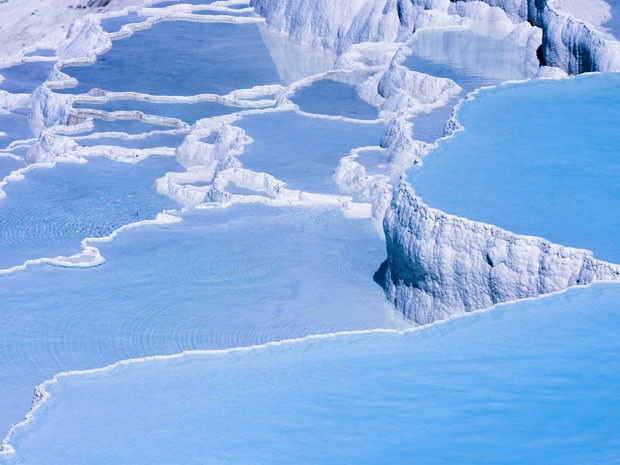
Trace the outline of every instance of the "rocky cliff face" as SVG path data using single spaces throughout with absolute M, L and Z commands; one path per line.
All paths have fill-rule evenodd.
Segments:
M 539 296 L 560 291 L 575 285 L 583 285 L 598 281 L 620 280 L 620 267 L 594 259 L 590 251 L 560 246 L 540 238 L 518 235 L 497 227 L 446 214 L 425 205 L 405 182 L 397 187 L 384 221 L 388 258 L 385 282 L 387 296 L 406 317 L 420 324 L 426 324 L 455 315 L 492 306 L 497 303 Z

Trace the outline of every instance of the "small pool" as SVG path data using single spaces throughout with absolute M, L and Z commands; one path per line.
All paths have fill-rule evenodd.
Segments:
M 245 147 L 245 152 L 239 158 L 245 167 L 257 172 L 266 172 L 287 183 L 287 188 L 319 193 L 338 193 L 338 189 L 333 177 L 333 172 L 337 167 L 341 158 L 347 156 L 352 149 L 364 146 L 379 145 L 385 128 L 384 124 L 366 124 L 354 123 L 302 116 L 290 111 L 248 116 L 233 124 L 244 129 L 248 135 L 254 139 L 253 143 Z
M 156 24 L 150 29 L 137 32 L 132 36 L 114 42 L 111 50 L 97 58 L 97 62 L 88 67 L 69 67 L 62 70 L 80 82 L 76 88 L 66 89 L 59 92 L 84 93 L 93 88 L 100 88 L 112 91 L 131 91 L 159 95 L 193 95 L 207 93 L 226 94 L 234 90 L 261 85 L 281 83 L 276 68 L 263 42 L 257 24 L 208 23 L 179 21 L 165 21 Z

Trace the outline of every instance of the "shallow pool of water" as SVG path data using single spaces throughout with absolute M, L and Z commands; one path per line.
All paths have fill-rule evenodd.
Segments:
M 502 39 L 482 35 L 466 28 L 465 30 L 432 30 L 417 32 L 410 46 L 414 53 L 406 58 L 403 65 L 415 71 L 453 80 L 463 89 L 462 93 L 454 97 L 444 106 L 427 113 L 419 114 L 413 119 L 415 139 L 431 142 L 444 135 L 444 128 L 454 106 L 469 93 L 481 87 L 495 85 L 507 80 L 521 80 L 534 77 L 538 71 L 538 64 L 531 50 L 519 45 L 509 38 Z
M 155 192 L 155 180 L 167 172 L 182 169 L 172 157 L 153 157 L 135 165 L 123 164 L 100 158 L 92 158 L 87 165 L 61 164 L 51 169 L 38 169 L 28 173 L 23 181 L 11 183 L 4 189 L 8 197 L 0 201 L 0 270 L 22 264 L 24 260 L 78 253 L 82 238 L 104 236 L 124 224 L 154 218 L 159 211 L 176 206 L 171 200 Z
M 54 65 L 54 61 L 33 61 L 7 68 L 0 69 L 0 74 L 5 78 L 0 84 L 0 89 L 13 93 L 31 93 L 46 80 Z
M 373 280 L 373 275 L 385 257 L 385 246 L 369 220 L 349 220 L 338 211 L 297 208 L 273 208 L 249 205 L 199 212 L 188 216 L 179 224 L 135 229 L 122 234 L 111 243 L 98 245 L 108 262 L 96 268 L 72 269 L 44 266 L 0 278 L 3 323 L 0 335 L 0 428 L 5 431 L 27 411 L 34 386 L 59 371 L 102 366 L 126 358 L 177 352 L 186 349 L 235 347 L 325 332 L 386 326 L 393 315 L 381 289 Z
M 60 92 L 83 93 L 95 87 L 113 91 L 132 91 L 157 95 L 192 95 L 205 93 L 226 94 L 236 89 L 247 88 L 257 85 L 276 84 L 280 82 L 275 66 L 263 42 L 257 24 L 204 23 L 181 21 L 165 21 L 156 24 L 150 29 L 138 32 L 127 38 L 115 41 L 110 51 L 98 57 L 96 64 L 85 67 L 68 67 L 63 70 L 79 81 L 79 86 Z
M 246 146 L 244 154 L 239 157 L 244 166 L 254 171 L 266 172 L 287 183 L 288 188 L 321 193 L 338 193 L 338 188 L 332 176 L 341 158 L 347 156 L 353 148 L 364 146 L 379 145 L 385 128 L 384 124 L 361 124 L 301 116 L 293 112 L 288 111 L 248 116 L 234 124 L 242 128 L 255 140 L 251 145 Z
M 311 113 L 345 117 L 366 120 L 377 119 L 377 109 L 360 98 L 355 87 L 355 86 L 340 82 L 328 79 L 324 79 L 318 81 L 310 86 L 300 89 L 291 100 L 298 105 L 302 111 Z
M 484 91 L 463 106 L 458 117 L 466 129 L 443 143 L 426 158 L 424 168 L 410 172 L 409 179 L 417 193 L 430 205 L 450 213 L 501 226 L 517 233 L 540 236 L 561 244 L 590 249 L 601 259 L 620 261 L 620 243 L 616 238 L 620 236 L 620 185 L 617 180 L 620 169 L 620 140 L 615 121 L 620 108 L 620 74 L 584 76 L 562 81 L 538 81 L 524 84 L 504 86 L 496 90 Z
M 50 388 L 52 397 L 31 427 L 16 437 L 17 461 L 21 464 L 195 464 L 202 463 L 315 464 L 338 463 L 375 464 L 485 464 L 608 465 L 620 463 L 620 444 L 618 440 L 620 397 L 620 340 L 616 337 L 620 327 L 620 286 L 601 285 L 531 302 L 524 302 L 406 334 L 371 334 L 331 338 L 244 352 L 201 355 L 123 366 L 109 371 L 66 378 Z

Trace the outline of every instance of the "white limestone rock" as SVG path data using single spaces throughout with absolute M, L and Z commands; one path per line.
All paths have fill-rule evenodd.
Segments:
M 26 162 L 30 164 L 51 163 L 58 161 L 74 160 L 77 158 L 71 154 L 77 146 L 77 143 L 70 138 L 56 135 L 49 131 L 43 131 L 40 135 L 36 143 L 31 147 L 26 156 Z
M 403 114 L 406 118 L 418 113 L 429 112 L 434 109 L 445 105 L 453 97 L 459 94 L 463 90 L 453 81 L 446 78 L 441 78 L 410 70 L 406 67 L 393 62 L 378 83 L 378 92 L 384 100 L 380 108 L 383 113 L 396 114 Z
M 589 251 L 557 245 L 541 238 L 518 235 L 494 226 L 447 214 L 427 206 L 415 194 L 409 185 L 401 183 L 397 188 L 385 218 L 384 225 L 388 254 L 388 263 L 385 280 L 386 294 L 403 315 L 419 324 L 427 324 L 463 313 L 486 308 L 498 303 L 540 296 L 561 291 L 575 285 L 585 285 L 597 281 L 620 280 L 620 266 L 596 260 Z

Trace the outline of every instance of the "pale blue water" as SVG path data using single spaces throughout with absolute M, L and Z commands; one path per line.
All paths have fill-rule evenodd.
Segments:
M 242 110 L 240 107 L 228 106 L 213 102 L 203 102 L 191 104 L 179 103 L 155 103 L 146 101 L 134 100 L 113 100 L 103 104 L 96 104 L 76 103 L 74 108 L 92 108 L 110 112 L 115 111 L 135 110 L 152 115 L 176 118 L 191 124 L 199 119 L 233 113 Z
M 478 35 L 470 30 L 430 30 L 418 32 L 415 38 L 410 45 L 414 53 L 406 58 L 403 65 L 415 71 L 453 80 L 462 88 L 463 92 L 453 98 L 444 106 L 427 113 L 417 115 L 413 120 L 415 139 L 431 142 L 444 135 L 445 124 L 450 116 L 452 109 L 467 93 L 484 86 L 495 85 L 507 80 L 521 80 L 533 77 L 538 70 L 535 59 L 531 64 L 530 51 L 507 39 L 500 39 Z
M 0 114 L 0 131 L 7 135 L 0 135 L 0 148 L 7 148 L 13 141 L 35 138 L 29 126 L 27 118 L 27 109 L 15 109 L 10 113 Z
M 123 26 L 127 24 L 138 23 L 144 22 L 148 17 L 141 16 L 134 12 L 132 12 L 124 16 L 121 16 L 109 18 L 101 19 L 101 25 L 102 29 L 107 32 L 116 32 L 120 30 Z
M 173 128 L 166 126 L 161 126 L 149 123 L 139 120 L 107 120 L 98 118 L 93 121 L 94 126 L 93 130 L 88 132 L 96 133 L 101 132 L 124 132 L 130 134 L 137 134 L 149 132 L 157 130 L 168 130 Z
M 141 139 L 126 139 L 110 137 L 106 137 L 91 139 L 80 140 L 79 142 L 81 146 L 89 147 L 101 145 L 111 145 L 134 149 L 138 149 L 164 147 L 169 147 L 174 148 L 181 144 L 186 134 L 157 134 Z
M 40 169 L 30 172 L 23 181 L 11 183 L 4 189 L 8 197 L 0 201 L 0 269 L 21 265 L 25 260 L 77 253 L 80 249 L 80 243 L 83 238 L 105 236 L 120 226 L 137 221 L 154 218 L 161 210 L 177 206 L 171 200 L 156 193 L 154 181 L 168 172 L 182 169 L 171 157 L 152 157 L 136 165 L 123 164 L 100 158 L 92 158 L 87 165 L 61 164 L 52 169 Z
M 255 141 L 247 147 L 240 159 L 244 166 L 254 171 L 266 172 L 287 183 L 287 188 L 323 193 L 337 193 L 338 189 L 332 176 L 341 158 L 347 156 L 353 148 L 379 144 L 385 128 L 384 124 L 364 124 L 352 123 L 300 116 L 293 112 L 279 112 L 245 117 L 234 124 L 245 130 Z
M 17 459 L 6 463 L 46 465 L 73 463 L 130 465 L 183 464 L 392 464 L 415 463 L 428 465 L 481 464 L 611 465 L 620 463 L 619 417 L 620 384 L 620 286 L 601 285 L 531 302 L 523 302 L 405 335 L 378 334 L 340 337 L 241 353 L 186 356 L 180 359 L 130 365 L 107 372 L 63 379 L 51 388 L 52 400 L 38 413 L 36 422 L 16 438 Z
M 158 23 L 148 30 L 140 31 L 127 38 L 116 41 L 110 51 L 100 56 L 95 64 L 87 67 L 70 67 L 63 70 L 79 81 L 79 86 L 60 92 L 83 93 L 95 87 L 113 91 L 131 91 L 161 95 L 192 95 L 205 93 L 226 94 L 236 89 L 249 88 L 253 86 L 280 83 L 275 66 L 263 42 L 256 24 L 199 23 L 182 21 L 167 21 Z
M 249 12 L 237 12 L 227 11 L 205 10 L 199 10 L 193 12 L 194 14 L 214 16 L 233 16 L 248 17 L 254 15 L 253 11 Z
M 69 464 L 315 463 L 522 464 L 610 464 L 619 463 L 618 380 L 619 287 L 598 286 L 453 322 L 413 334 L 352 336 L 235 355 L 189 357 L 180 361 L 148 364 L 61 382 L 39 420 L 16 438 L 18 455 L 8 463 Z M 107 261 L 97 268 L 75 269 L 41 266 L 0 278 L 0 430 L 5 430 L 28 410 L 34 385 L 60 371 L 98 367 L 123 359 L 193 349 L 220 349 L 327 332 L 402 326 L 372 276 L 385 258 L 385 245 L 368 220 L 350 220 L 337 211 L 248 205 L 186 214 L 181 224 L 145 227 L 125 232 L 111 243 L 98 245 Z M 315 63 L 257 26 L 167 22 L 120 41 L 93 66 L 65 69 L 81 81 L 75 93 L 95 87 L 173 95 L 213 92 L 223 94 L 240 87 L 287 82 L 324 69 L 324 58 Z M 68 165 L 32 172 L 24 182 L 9 185 L 7 199 L 0 201 L 0 268 L 28 259 L 75 252 L 83 236 L 103 236 L 120 225 L 151 217 L 173 203 L 155 192 L 154 180 L 167 171 L 180 169 L 172 158 L 155 157 L 133 167 L 95 158 L 86 166 Z M 331 173 L 353 147 L 379 144 L 384 126 L 326 121 L 284 112 L 242 118 L 238 123 L 255 141 L 239 159 L 248 168 L 269 173 L 287 182 L 290 188 L 337 193 Z M 442 34 L 418 40 L 415 58 L 406 65 L 453 78 L 469 89 L 508 78 L 529 77 L 523 53 L 503 42 L 466 34 Z M 292 97 L 306 111 L 368 119 L 375 115 L 350 86 L 323 80 Z M 92 107 L 108 110 L 134 109 L 189 121 L 239 110 L 215 103 L 167 104 L 122 100 Z M 513 97 L 499 113 L 516 112 L 514 120 L 550 124 L 529 93 Z M 140 141 L 101 138 L 82 145 L 112 143 L 128 147 L 177 146 L 183 136 L 162 135 Z M 479 127 L 493 129 L 495 137 L 482 141 L 491 151 L 503 148 L 496 134 L 511 123 L 486 116 Z M 134 121 L 96 122 L 96 130 L 126 129 L 135 134 L 152 126 Z M 443 115 L 439 112 L 414 120 L 430 140 Z M 608 176 L 601 190 L 610 190 L 613 167 L 596 147 L 600 170 Z M 539 96 L 548 107 L 566 98 L 567 92 L 554 89 Z M 482 165 L 483 180 L 520 171 Z M 360 157 L 376 171 L 384 154 L 371 151 Z M 615 120 L 614 99 L 604 95 L 594 102 L 612 102 L 601 124 Z M 591 234 L 605 210 L 593 208 L 595 218 L 580 234 Z M 538 149 L 550 139 L 525 126 Z M 471 196 L 477 212 L 484 210 L 488 198 Z M 609 239 L 608 221 L 593 239 Z M 570 100 L 552 111 L 580 108 Z M 591 116 L 579 120 L 583 128 L 599 120 Z
M 0 179 L 4 177 L 14 171 L 24 166 L 24 164 L 21 160 L 17 160 L 13 158 L 9 157 L 0 156 Z
M 53 67 L 54 61 L 37 61 L 35 62 L 29 62 L 19 65 L 7 68 L 0 69 L 0 74 L 5 78 L 0 84 L 0 89 L 13 93 L 30 93 L 45 81 Z
M 363 101 L 359 96 L 354 86 L 328 79 L 323 79 L 309 86 L 301 89 L 291 98 L 292 102 L 298 105 L 302 111 L 318 114 L 331 115 L 338 115 L 350 118 L 372 120 L 378 117 L 376 108 Z
M 2 328 L 0 334 L 0 429 L 5 431 L 27 411 L 35 385 L 59 371 L 103 366 L 121 359 L 157 354 L 175 353 L 185 349 L 234 347 L 325 332 L 387 326 L 392 312 L 385 301 L 383 291 L 373 280 L 373 274 L 385 258 L 384 244 L 368 220 L 348 220 L 340 212 L 319 209 L 277 208 L 250 205 L 193 213 L 180 224 L 136 229 L 123 233 L 114 242 L 98 246 L 108 261 L 97 268 L 73 269 L 44 266 L 0 278 Z M 105 202 L 119 208 L 133 199 L 120 203 Z
M 620 74 L 584 76 L 562 81 L 541 81 L 518 85 L 511 85 L 479 94 L 475 100 L 464 104 L 458 118 L 467 129 L 443 143 L 427 157 L 423 169 L 409 172 L 409 179 L 417 193 L 430 205 L 450 213 L 501 226 L 517 233 L 541 236 L 558 243 L 593 250 L 598 258 L 620 262 L 620 216 L 618 212 L 620 205 L 620 137 L 616 127 L 617 116 L 620 112 Z
M 38 49 L 30 53 L 28 53 L 24 56 L 35 56 L 52 57 L 56 55 L 56 51 L 53 49 Z
M 20 109 L 19 112 L 4 114 L 0 114 L 0 132 L 4 132 L 4 135 L 0 134 L 0 149 L 7 149 L 13 142 L 35 138 L 28 124 L 28 118 Z M 10 151 L 14 155 L 23 156 L 25 152 L 13 149 Z M 8 173 L 3 171 L 0 175 L 2 177 Z

